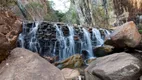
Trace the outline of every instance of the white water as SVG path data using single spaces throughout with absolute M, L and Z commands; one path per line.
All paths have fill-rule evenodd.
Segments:
M 84 28 L 82 28 L 83 32 L 83 33 L 82 46 L 81 44 L 82 48 L 81 50 L 86 50 L 87 51 L 89 55 L 88 54 L 89 59 L 91 57 L 93 57 L 93 51 L 92 46 L 90 33 Z
M 73 26 L 68 26 L 69 32 L 69 37 L 67 38 L 69 41 L 69 48 L 68 53 L 69 51 L 69 56 L 72 56 L 70 55 L 75 54 L 75 46 L 74 35 L 74 31 Z
M 56 37 L 59 42 L 60 46 L 59 53 L 59 57 L 61 60 L 71 56 L 71 55 L 75 54 L 75 48 L 74 35 L 74 30 L 72 26 L 68 26 L 69 32 L 69 36 L 67 37 L 65 37 L 61 29 L 62 28 L 58 28 L 60 27 L 56 25 L 56 29 L 57 33 L 56 31 Z
M 59 59 L 62 60 L 67 58 L 77 53 L 81 53 L 83 49 L 84 50 L 88 52 L 87 57 L 87 58 L 91 58 L 94 57 L 93 52 L 93 47 L 95 46 L 99 46 L 103 45 L 104 41 L 102 38 L 99 30 L 95 28 L 92 29 L 92 36 L 88 31 L 88 30 L 84 28 L 80 28 L 80 29 L 82 32 L 82 36 L 78 34 L 79 40 L 77 41 L 74 40 L 75 32 L 74 27 L 69 25 L 67 25 L 69 32 L 68 36 L 65 36 L 62 30 L 62 27 L 58 26 L 59 25 L 54 24 L 56 28 L 56 37 L 57 41 L 53 42 L 54 43 L 45 41 L 43 43 L 38 40 L 37 35 L 38 30 L 40 23 L 38 21 L 34 23 L 30 26 L 25 25 L 27 24 L 23 24 L 23 31 L 19 36 L 19 45 L 20 47 L 28 49 L 34 52 L 36 52 L 40 54 L 47 55 L 55 56 L 59 56 Z M 105 36 L 110 35 L 110 32 L 104 29 Z M 91 37 L 94 41 L 95 39 L 96 45 L 92 44 L 92 42 Z M 31 30 L 28 30 L 29 29 Z
M 20 47 L 25 48 L 27 48 L 35 52 L 39 52 L 40 46 L 37 39 L 36 35 L 38 27 L 38 26 L 40 23 L 41 22 L 37 22 L 33 23 L 31 27 L 33 28 L 30 28 L 30 32 L 27 32 L 26 30 L 27 26 L 25 25 L 24 24 L 26 23 L 23 23 L 23 31 L 19 36 Z M 26 36 L 28 36 L 28 42 L 25 41 Z
M 92 37 L 94 40 L 95 38 L 97 42 L 97 46 L 100 46 L 104 44 L 104 41 L 101 37 L 100 31 L 98 29 L 94 28 L 92 30 Z
M 30 34 L 29 32 L 30 37 L 31 37 L 29 41 L 30 41 L 29 44 L 29 49 L 34 51 L 37 52 L 38 52 L 38 47 L 40 47 L 40 46 L 36 37 L 36 35 L 38 28 L 39 22 L 35 22 L 35 26 L 31 26 L 34 28 L 32 28 Z

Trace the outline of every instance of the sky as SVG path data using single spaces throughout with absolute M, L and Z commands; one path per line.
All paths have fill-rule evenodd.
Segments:
M 51 7 L 55 10 L 57 10 L 64 13 L 68 11 L 70 7 L 70 1 L 68 0 L 50 0 L 48 1 L 53 1 L 54 5 Z

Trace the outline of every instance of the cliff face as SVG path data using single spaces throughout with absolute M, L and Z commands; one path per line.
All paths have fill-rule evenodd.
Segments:
M 132 21 L 137 22 L 136 20 L 138 19 L 136 19 L 138 15 L 139 16 L 142 15 L 142 0 L 113 0 L 114 5 L 115 13 L 119 19 L 121 21 L 126 22 L 128 19 L 128 21 Z M 120 17 L 122 18 L 119 18 Z
M 71 0 L 71 1 L 75 7 L 76 11 L 78 15 L 80 24 L 83 25 L 91 26 L 95 25 L 94 18 L 93 19 L 92 5 L 92 0 L 82 0 L 84 1 L 80 0 Z

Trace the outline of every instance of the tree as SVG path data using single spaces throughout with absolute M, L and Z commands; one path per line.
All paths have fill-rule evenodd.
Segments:
M 78 15 L 80 24 L 83 25 L 91 26 L 91 27 L 95 25 L 95 23 L 92 10 L 93 10 L 92 7 L 92 0 L 71 0 L 72 4 L 74 4 L 76 11 Z
M 5 8 L 9 9 L 10 8 L 14 5 L 15 5 L 16 1 L 17 0 L 0 0 L 0 8 Z

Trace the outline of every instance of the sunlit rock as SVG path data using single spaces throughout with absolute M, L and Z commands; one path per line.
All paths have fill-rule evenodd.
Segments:
M 34 53 L 28 50 L 20 48 L 15 48 L 17 49 L 12 50 L 10 54 L 10 55 L 7 60 L 2 62 L 0 65 L 0 73 L 1 71 L 0 78 L 2 80 L 65 80 L 63 76 L 63 75 L 60 70 L 41 57 L 36 53 Z
M 111 35 L 110 34 L 110 39 L 107 39 L 105 43 L 105 44 L 115 46 L 113 47 L 119 48 L 123 48 L 128 47 L 133 48 L 137 46 L 140 42 L 141 40 L 141 36 L 136 27 L 135 23 L 132 21 L 126 23 L 121 26 L 117 27 Z
M 16 47 L 16 44 L 19 33 L 22 31 L 22 23 L 19 19 L 19 18 L 14 15 L 11 11 L 2 11 L 1 9 L 0 14 L 0 62 L 8 56 L 10 50 L 11 50 Z
M 130 54 L 123 52 L 121 53 L 117 53 L 107 56 L 99 58 L 98 58 L 90 64 L 89 65 L 85 70 L 86 80 L 138 80 L 141 75 L 141 70 L 142 66 L 141 68 L 142 64 L 141 61 L 137 58 L 133 56 Z
M 63 73 L 63 74 L 66 80 L 73 80 L 78 79 L 76 78 L 80 76 L 80 72 L 76 69 L 65 68 L 60 71 Z

